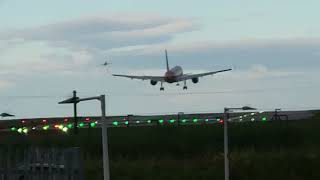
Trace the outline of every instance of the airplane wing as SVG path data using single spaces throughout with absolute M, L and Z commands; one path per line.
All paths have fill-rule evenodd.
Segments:
M 163 82 L 164 81 L 164 77 L 162 76 L 140 76 L 124 75 L 116 74 L 112 74 L 113 76 L 122 77 L 133 79 L 146 80 L 161 81 Z
M 6 113 L 2 113 L 1 112 L 0 117 L 13 117 L 14 115 Z
M 230 71 L 233 69 L 224 69 L 226 70 L 215 71 L 203 73 L 195 74 L 189 74 L 183 75 L 180 79 L 179 77 L 179 81 L 182 81 L 190 79 L 202 77 L 210 75 L 212 75 L 223 72 Z

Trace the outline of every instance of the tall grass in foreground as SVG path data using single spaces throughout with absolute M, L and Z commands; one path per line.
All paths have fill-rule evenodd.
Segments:
M 178 126 L 115 128 L 109 128 L 109 147 L 112 179 L 137 179 L 141 180 L 146 179 L 162 180 L 179 179 L 183 180 L 194 179 L 223 179 L 223 126 L 219 124 L 203 126 Z M 293 180 L 304 179 L 320 179 L 319 163 L 320 159 L 320 134 L 319 130 L 320 122 L 316 119 L 310 120 L 283 122 L 262 122 L 234 123 L 230 125 L 230 153 L 231 178 L 239 180 L 289 179 Z M 102 175 L 101 138 L 99 129 L 81 129 L 80 134 L 76 136 L 49 131 L 43 132 L 31 132 L 27 137 L 11 133 L 0 133 L 0 145 L 14 145 L 23 148 L 30 145 L 63 147 L 76 146 L 81 147 L 85 161 L 87 179 L 101 179 Z

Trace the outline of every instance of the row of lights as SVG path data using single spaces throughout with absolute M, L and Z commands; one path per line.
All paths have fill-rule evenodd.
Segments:
M 66 133 L 67 133 L 69 129 L 73 128 L 73 125 L 74 124 L 70 123 L 66 125 L 60 124 L 51 125 L 54 129 L 58 129 Z M 80 128 L 81 128 L 85 127 L 86 123 L 88 124 L 90 128 L 94 128 L 98 125 L 98 121 L 92 122 L 90 122 L 90 118 L 86 118 L 84 122 L 80 122 L 78 126 Z M 179 120 L 172 119 L 168 120 L 160 119 L 161 120 L 157 120 L 158 124 L 163 124 L 166 122 L 170 124 L 173 124 L 177 122 L 186 123 L 190 120 L 185 119 Z M 14 131 L 16 131 L 21 134 L 27 134 L 30 130 L 26 127 L 19 128 L 13 127 L 9 130 Z M 234 118 L 231 119 L 236 119 L 240 121 L 240 122 L 244 120 L 242 119 L 251 116 L 249 115 L 254 116 L 255 114 L 256 113 L 252 113 L 248 115 L 244 115 Z M 45 125 L 40 128 L 40 129 L 44 130 L 48 130 L 50 129 L 50 125 Z M 195 118 L 190 121 L 193 123 L 197 123 L 201 121 L 203 119 L 199 119 Z M 118 126 L 122 123 L 118 121 L 113 121 L 112 124 L 114 126 Z M 223 124 L 224 120 L 219 118 L 215 118 L 216 122 Z M 136 119 L 135 124 L 139 124 L 145 122 L 143 121 L 137 120 Z M 149 120 L 145 121 L 148 125 L 155 121 Z M 123 124 L 128 126 L 129 125 L 129 121 L 127 119 Z M 261 121 L 267 121 L 267 117 L 262 117 Z M 251 117 L 250 121 L 255 121 L 256 119 Z M 208 122 L 211 120 L 207 119 L 203 120 L 204 122 Z M 42 120 L 43 123 L 47 123 L 47 120 L 43 119 L 45 120 Z M 32 130 L 36 130 L 38 128 L 34 127 L 33 126 Z M 64 119 L 64 122 L 68 122 L 68 119 Z
M 160 119 L 161 120 L 157 120 L 158 124 L 164 124 L 166 122 L 170 124 L 173 124 L 177 122 L 186 123 L 190 120 L 185 119 L 179 120 L 172 119 L 168 120 Z M 207 122 L 211 121 L 209 119 L 205 119 L 203 120 L 195 118 L 190 121 L 193 123 L 197 123 L 201 121 Z M 114 126 L 118 126 L 122 123 L 119 121 L 113 121 L 112 125 Z M 224 122 L 224 120 L 219 118 L 217 118 L 216 121 L 221 124 L 225 123 Z M 150 120 L 144 121 L 148 124 L 150 124 L 154 121 Z M 261 121 L 267 121 L 267 117 L 262 117 Z M 138 120 L 134 122 L 136 123 L 134 124 L 139 124 L 143 122 L 139 120 Z M 124 121 L 123 124 L 128 125 L 129 125 L 129 121 Z M 243 116 L 236 119 L 240 120 L 238 121 L 243 121 Z M 256 120 L 256 118 L 252 118 L 249 120 L 254 121 Z M 248 117 L 246 114 L 245 118 Z
M 45 124 L 49 122 L 48 121 L 47 119 L 42 119 L 41 122 Z M 22 125 L 23 124 L 26 124 L 28 122 L 25 120 L 21 120 Z M 89 118 L 85 118 L 85 120 L 83 121 L 88 122 L 92 120 Z M 66 123 L 70 120 L 67 118 L 66 118 L 62 121 Z
M 253 113 L 244 115 L 238 117 L 239 121 L 242 121 L 244 117 L 245 118 L 251 115 L 252 116 L 256 114 L 257 113 Z M 173 119 L 172 119 L 168 121 L 170 122 L 168 123 L 173 123 L 177 121 Z M 85 122 L 90 122 L 90 118 L 85 118 Z M 183 123 L 184 123 L 188 121 L 189 120 L 184 119 L 180 121 Z M 48 122 L 45 118 L 44 120 L 43 118 L 42 123 L 46 123 Z M 115 121 L 112 123 L 116 126 L 118 125 L 117 121 Z M 159 122 L 161 124 L 165 121 L 162 119 L 160 119 Z M 199 120 L 195 118 L 194 120 L 193 118 L 193 122 L 195 123 Z M 66 119 L 64 119 L 65 124 L 66 123 L 69 121 L 66 117 Z M 21 123 L 24 124 L 27 122 L 24 120 L 22 120 Z M 127 121 L 125 121 L 125 124 L 127 125 L 130 123 Z M 135 122 L 137 123 L 137 124 L 141 122 L 139 120 Z M 147 123 L 151 123 L 151 120 L 148 120 Z M 205 119 L 206 122 L 210 121 L 208 120 L 210 119 Z M 80 123 L 81 126 L 79 127 L 83 126 L 83 122 L 82 124 Z M 265 116 L 262 120 L 266 119 L 266 118 Z M 254 121 L 254 118 L 250 119 L 253 121 Z M 219 118 L 217 118 L 217 121 L 219 121 Z
M 40 127 L 33 127 L 30 129 L 35 130 L 45 130 L 45 131 L 50 129 L 51 126 L 53 129 L 57 129 L 62 131 L 66 133 L 68 132 L 68 130 L 73 128 L 73 124 L 71 123 L 67 124 L 56 124 L 49 126 L 51 125 L 45 125 L 39 128 Z M 21 134 L 28 134 L 29 130 L 29 128 L 25 127 L 18 128 L 14 127 L 11 127 L 10 130 L 14 132 L 17 132 Z M 93 128 L 97 126 L 98 122 L 96 121 L 94 122 L 90 122 L 88 123 L 89 127 Z M 82 128 L 86 125 L 84 124 L 86 123 L 82 122 L 80 123 L 79 123 L 78 127 Z
M 168 122 L 169 124 L 173 124 L 180 121 L 173 119 L 171 119 L 166 121 Z M 160 124 L 164 124 L 166 122 L 164 119 L 161 119 L 156 121 Z M 120 122 L 118 121 L 113 121 L 112 125 L 113 124 L 115 126 L 116 126 L 120 125 Z M 197 119 L 193 119 L 192 122 L 195 123 L 199 122 L 201 120 Z M 151 124 L 152 122 L 152 120 L 151 120 L 144 121 L 148 124 Z M 189 121 L 186 119 L 181 120 L 182 123 L 185 123 Z M 137 124 L 139 124 L 143 122 L 139 120 L 138 120 L 134 122 Z M 129 125 L 129 121 L 126 121 L 122 124 Z M 209 119 L 205 119 L 205 122 L 209 122 Z M 217 121 L 222 121 L 219 119 L 217 119 Z

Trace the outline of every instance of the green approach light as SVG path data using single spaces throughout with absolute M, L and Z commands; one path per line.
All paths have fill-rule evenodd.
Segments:
M 92 122 L 90 123 L 90 127 L 92 127 L 92 128 L 96 126 L 96 123 Z
M 184 119 L 183 118 L 182 123 L 186 123 L 187 121 L 188 120 Z
M 129 121 L 125 121 L 125 125 L 129 125 Z
M 141 121 L 137 120 L 136 123 L 139 124 L 140 122 Z
M 115 126 L 118 126 L 119 124 L 119 122 L 118 121 L 114 121 L 112 124 Z
M 11 131 L 16 131 L 17 130 L 14 126 L 13 128 L 12 126 Z
M 168 121 L 171 123 L 174 123 L 175 121 L 176 120 L 172 119 Z
M 263 121 L 267 121 L 267 117 L 263 117 L 262 120 Z
M 193 122 L 196 123 L 198 122 L 198 119 L 193 119 Z
M 84 123 L 82 121 L 79 125 L 79 127 L 84 127 Z
M 48 130 L 49 129 L 49 125 L 45 125 L 47 126 L 43 126 L 43 130 Z
M 159 121 L 160 124 L 163 124 L 164 122 L 163 118 L 162 120 L 161 118 Z
M 151 120 L 149 120 L 146 122 L 150 124 L 151 122 Z
M 73 123 L 72 125 L 71 123 L 66 126 L 70 129 L 73 127 Z
M 210 119 L 205 119 L 205 122 L 208 122 L 209 120 Z

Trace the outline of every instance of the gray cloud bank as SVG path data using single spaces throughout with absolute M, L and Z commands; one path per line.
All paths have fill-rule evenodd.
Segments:
M 12 32 L 4 32 L 0 35 L 0 39 L 4 40 L 17 39 L 22 39 L 25 41 L 43 41 L 55 46 L 61 47 L 99 49 L 107 50 L 105 49 L 127 46 L 150 44 L 163 42 L 171 40 L 173 36 L 179 33 L 195 30 L 197 27 L 191 19 L 177 18 L 154 17 L 140 16 L 133 16 L 135 17 L 129 16 L 100 16 L 80 19 L 46 25 L 40 27 L 28 29 L 11 31 Z
M 247 68 L 253 64 L 262 64 L 271 68 L 298 68 L 307 67 L 314 68 L 319 66 L 320 50 L 320 39 L 278 39 L 258 40 L 254 39 L 231 42 L 220 42 L 194 41 L 173 44 L 171 40 L 177 35 L 199 29 L 199 25 L 192 19 L 184 18 L 174 18 L 151 16 L 112 15 L 114 16 L 98 16 L 73 20 L 27 29 L 0 33 L 0 52 L 25 44 L 37 42 L 41 42 L 47 44 L 49 48 L 53 48 L 52 52 L 33 52 L 33 54 L 39 54 L 40 59 L 25 63 L 21 63 L 22 68 L 31 68 L 37 71 L 43 69 L 55 71 L 70 69 L 76 65 L 78 69 L 82 66 L 87 68 L 103 61 L 107 58 L 114 62 L 112 66 L 116 69 L 141 68 L 143 63 L 143 68 L 151 68 L 162 67 L 164 64 L 164 56 L 163 51 L 166 47 L 169 51 L 170 65 L 179 64 L 191 69 L 201 69 L 205 68 L 209 69 L 217 67 L 235 66 L 239 68 Z M 20 60 L 14 57 L 12 61 L 16 67 Z M 60 48 L 67 49 L 67 51 L 59 52 Z M 21 52 L 21 56 L 25 55 Z
M 153 45 L 139 49 L 117 52 L 115 56 L 114 55 L 115 62 L 119 62 L 119 66 L 138 68 L 143 63 L 145 68 L 164 67 L 164 54 L 163 50 L 166 46 L 169 50 L 170 63 L 182 65 L 190 69 L 208 69 L 218 67 L 217 68 L 234 66 L 241 69 L 245 69 L 255 64 L 262 64 L 273 69 L 297 69 L 304 70 L 308 68 L 314 69 L 320 67 L 320 39 L 278 39 L 274 40 L 248 40 L 233 42 L 222 43 L 208 42 L 192 42 L 183 44 Z

